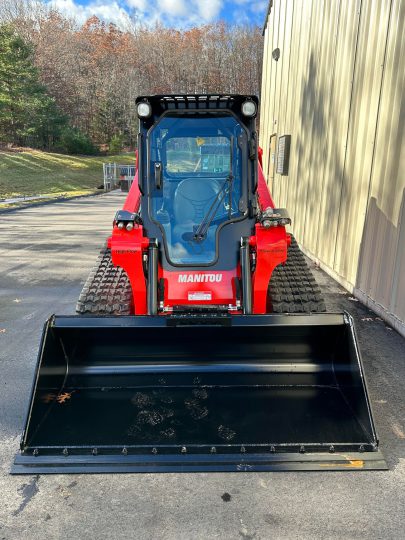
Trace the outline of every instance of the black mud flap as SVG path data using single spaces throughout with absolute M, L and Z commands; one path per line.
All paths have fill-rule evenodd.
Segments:
M 168 325 L 167 317 L 52 317 L 45 325 L 28 414 L 19 452 L 11 470 L 13 474 L 196 471 L 341 470 L 387 469 L 384 459 L 379 449 L 352 320 L 348 314 L 316 314 L 312 315 L 270 315 L 233 316 L 230 324 L 194 324 Z

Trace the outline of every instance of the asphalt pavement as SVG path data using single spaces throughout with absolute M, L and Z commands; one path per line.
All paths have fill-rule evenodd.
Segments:
M 0 213 L 0 540 L 19 539 L 87 538 L 108 539 L 262 539 L 405 539 L 405 340 L 312 263 L 312 269 L 325 294 L 328 311 L 348 310 L 354 316 L 377 429 L 389 471 L 342 472 L 171 474 L 9 476 L 13 455 L 18 451 L 19 439 L 25 417 L 43 323 L 50 314 L 73 314 L 79 292 L 111 228 L 112 219 L 123 198 L 121 192 L 32 207 L 8 213 Z

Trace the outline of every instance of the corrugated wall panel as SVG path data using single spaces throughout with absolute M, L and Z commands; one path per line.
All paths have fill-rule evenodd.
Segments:
M 314 55 L 316 55 L 314 44 L 318 27 L 317 22 L 319 1 L 314 3 L 304 2 L 304 17 L 305 31 L 302 36 L 302 45 L 305 51 L 305 57 L 304 62 L 307 66 L 308 76 L 313 82 L 313 92 L 308 92 L 308 85 L 306 80 L 301 77 L 300 90 L 300 96 L 299 101 L 300 105 L 299 114 L 305 118 L 306 123 L 310 124 L 313 120 L 315 95 L 316 75 L 314 68 Z M 308 163 L 310 159 L 311 146 L 305 139 L 305 126 L 303 122 L 297 134 L 297 156 L 298 154 L 297 168 L 300 173 L 297 179 L 296 199 L 293 214 L 294 230 L 299 229 L 303 231 L 305 224 L 305 209 L 308 192 Z M 285 187 L 285 179 L 278 175 L 277 178 Z
M 404 93 L 405 83 L 404 59 L 405 55 L 405 6 L 401 0 L 393 0 L 389 27 L 376 138 L 369 199 L 363 234 L 363 243 L 358 268 L 356 286 L 368 296 L 385 307 L 403 321 L 405 320 L 405 258 L 404 254 L 405 228 L 405 105 Z
M 275 111 L 275 119 L 277 122 L 275 129 L 279 136 L 286 133 L 287 113 L 288 96 L 281 94 L 287 89 L 287 95 L 290 86 L 289 81 L 289 70 L 291 58 L 291 35 L 292 27 L 294 2 L 290 0 L 284 2 L 284 11 L 282 14 L 284 24 L 283 27 L 283 36 L 281 52 L 281 56 L 278 68 L 280 71 L 280 84 L 278 89 L 277 87 L 278 95 L 275 97 L 279 104 L 278 110 Z M 282 182 L 278 182 L 275 187 L 278 188 L 274 193 L 280 207 L 285 205 L 285 190 Z M 280 27 L 282 28 L 282 21 L 280 21 Z M 277 174 L 274 177 L 279 178 Z
M 288 59 L 285 53 L 284 45 L 285 37 L 286 9 L 288 2 L 280 2 L 279 26 L 278 41 L 274 48 L 277 46 L 281 49 L 280 59 L 276 62 L 276 81 L 274 89 L 273 87 L 274 95 L 274 103 L 273 118 L 274 132 L 279 133 L 280 111 L 282 108 L 281 92 L 285 87 L 285 82 L 283 86 L 283 80 L 286 63 L 288 66 Z M 279 187 L 274 178 L 274 182 L 271 188 L 276 198 L 279 196 Z
M 273 62 L 274 81 L 272 85 L 272 95 L 273 99 L 272 103 L 271 116 L 273 120 L 272 125 L 273 131 L 270 130 L 269 136 L 271 137 L 272 133 L 277 131 L 278 113 L 280 105 L 280 93 L 282 78 L 283 54 L 281 54 L 280 59 Z M 280 2 L 276 9 L 276 15 L 278 23 L 277 31 L 275 30 L 273 42 L 273 50 L 277 48 L 283 49 L 284 36 L 285 2 Z M 276 193 L 276 186 L 271 184 L 272 193 Z
M 260 111 L 268 111 L 269 91 L 269 87 L 271 64 L 270 54 L 271 54 L 269 43 L 272 34 L 273 26 L 270 26 L 268 31 L 265 32 L 264 41 L 263 66 L 262 74 L 261 97 L 261 106 Z M 260 115 L 260 133 L 265 132 L 266 130 L 269 119 L 269 114 Z M 269 15 L 272 16 L 272 13 Z M 270 18 L 269 23 L 270 25 Z
M 293 133 L 300 107 L 299 98 L 300 92 L 299 83 L 301 79 L 299 75 L 300 55 L 303 45 L 302 37 L 304 33 L 303 29 L 305 24 L 304 15 L 304 2 L 301 0 L 297 1 L 289 0 L 294 4 L 293 19 L 293 25 L 291 38 L 289 86 L 287 90 L 287 107 L 285 127 L 286 134 Z M 286 192 L 285 203 L 292 215 L 292 204 L 296 200 L 297 192 L 297 166 L 298 164 L 296 146 L 296 138 L 291 140 L 291 147 L 289 169 L 289 175 L 282 178 L 280 182 Z
M 316 69 L 317 77 L 315 108 L 314 118 L 315 122 L 312 128 L 311 144 L 312 154 L 309 166 L 310 173 L 308 179 L 309 187 L 305 212 L 305 227 L 302 240 L 311 252 L 316 253 L 319 237 L 319 230 L 318 223 L 325 186 L 325 169 L 328 164 L 327 156 L 331 156 L 329 142 L 333 143 L 335 135 L 329 127 L 328 119 L 331 112 L 332 91 L 335 69 L 335 59 L 339 25 L 340 3 L 325 1 L 323 5 L 323 15 L 320 29 L 322 33 L 318 37 L 318 52 Z
M 305 185 L 300 176 L 304 173 L 303 164 L 306 152 L 306 147 L 303 143 L 302 128 L 301 124 L 294 119 L 294 128 L 297 136 L 292 138 L 291 154 L 294 154 L 294 169 L 297 175 L 295 179 L 294 191 L 294 195 L 289 202 L 289 210 L 293 219 L 294 227 L 295 232 L 300 226 L 300 221 L 302 221 L 302 213 L 300 205 L 305 196 Z M 298 66 L 308 66 L 310 57 L 310 41 L 312 14 L 312 7 L 311 3 L 304 0 L 301 0 L 302 4 L 301 18 L 302 22 L 301 26 L 300 41 L 298 60 Z M 296 81 L 296 97 L 297 103 L 296 114 L 301 116 L 303 108 L 306 106 L 302 101 L 302 96 L 305 91 L 305 81 L 303 77 L 299 76 Z M 276 174 L 275 181 L 276 186 L 285 186 L 286 182 L 285 178 Z M 283 133 L 278 134 L 283 136 Z
M 324 185 L 322 196 L 318 223 L 311 223 L 312 227 L 319 227 L 317 249 L 319 256 L 328 266 L 333 267 L 342 189 L 344 163 L 345 159 L 352 89 L 352 82 L 355 58 L 359 18 L 356 1 L 341 2 L 335 61 L 335 71 L 332 89 L 330 111 L 329 117 L 324 119 L 324 129 L 328 136 L 328 143 L 325 156 L 326 165 L 323 179 Z M 320 130 L 316 135 L 318 139 L 323 136 Z M 307 137 L 311 138 L 311 133 L 307 131 Z
M 337 239 L 335 249 L 334 270 L 354 285 L 356 279 L 359 253 L 367 206 L 371 167 L 374 151 L 374 143 L 382 79 L 384 58 L 386 53 L 387 31 L 391 1 L 369 0 L 361 4 L 361 20 L 354 73 L 347 147 L 344 166 L 340 213 Z
M 311 51 L 308 75 L 308 83 L 306 91 L 307 96 L 303 95 L 303 102 L 306 101 L 306 109 L 311 112 L 306 119 L 309 128 L 304 130 L 303 136 L 309 132 L 315 134 L 323 131 L 324 121 L 324 107 L 325 93 L 321 59 L 322 55 L 322 38 L 326 13 L 325 0 L 318 0 L 313 2 L 313 9 L 311 31 Z M 321 162 L 323 158 L 319 153 L 320 138 L 317 136 L 304 139 L 307 149 L 306 161 L 304 165 L 305 174 L 300 179 L 306 186 L 305 198 L 302 202 L 302 241 L 306 243 L 309 250 L 316 239 L 318 230 L 315 226 L 312 218 L 315 214 L 315 209 L 319 200 L 314 194 L 319 193 L 321 184 Z
M 405 331 L 405 325 L 396 321 L 405 321 L 405 163 L 404 138 L 405 114 L 404 91 L 405 81 L 404 2 L 400 0 L 275 0 L 266 27 L 266 66 L 264 71 L 260 139 L 264 151 L 265 173 L 268 169 L 270 135 L 292 134 L 289 176 L 275 174 L 272 189 L 276 204 L 286 205 L 292 217 L 294 233 L 307 252 L 311 254 L 342 283 L 378 310 L 394 315 L 396 327 Z M 272 60 L 271 53 L 278 46 L 282 52 L 279 62 Z
M 270 91 L 271 95 L 269 103 L 270 104 L 269 111 L 269 124 L 268 137 L 269 135 L 268 145 L 272 134 L 275 130 L 275 119 L 276 97 L 276 93 L 277 78 L 279 69 L 278 62 L 272 62 L 272 68 L 270 86 L 271 90 Z M 274 7 L 274 16 L 275 26 L 273 36 L 272 51 L 278 47 L 280 42 L 280 15 L 281 9 L 283 2 L 278 2 Z M 268 166 L 269 169 L 269 163 Z
M 276 64 L 272 59 L 271 54 L 274 48 L 273 45 L 278 39 L 278 34 L 279 10 L 275 10 L 278 6 L 274 6 L 270 14 L 269 21 L 269 25 L 267 45 L 269 49 L 268 52 L 268 72 L 266 84 L 267 89 L 266 94 L 266 102 L 264 102 L 262 110 L 267 111 L 263 118 L 264 122 L 264 129 L 260 131 L 260 137 L 265 139 L 267 148 L 270 135 L 273 130 L 273 119 L 274 97 L 274 90 L 276 75 Z M 269 151 L 263 154 L 263 163 L 264 171 L 268 171 Z M 277 36 L 274 35 L 277 30 Z

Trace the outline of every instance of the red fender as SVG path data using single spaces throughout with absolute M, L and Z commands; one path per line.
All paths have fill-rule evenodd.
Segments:
M 271 276 L 274 269 L 277 265 L 284 263 L 287 259 L 288 236 L 283 226 L 274 227 L 267 229 L 258 223 L 255 227 L 255 236 L 250 237 L 250 245 L 256 252 L 256 268 L 252 277 L 253 299 L 253 314 L 263 314 L 267 313 L 267 304 L 268 288 Z
M 126 271 L 130 281 L 132 290 L 134 310 L 136 315 L 142 315 L 147 314 L 147 299 L 146 282 L 143 269 L 143 253 L 148 248 L 149 240 L 143 236 L 143 226 L 135 226 L 132 231 L 120 230 L 114 226 L 110 244 L 113 264 L 122 268 Z

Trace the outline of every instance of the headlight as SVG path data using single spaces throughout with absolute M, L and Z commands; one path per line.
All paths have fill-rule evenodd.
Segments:
M 139 118 L 148 118 L 151 116 L 152 112 L 152 108 L 149 102 L 146 101 L 138 103 L 137 108 L 137 113 Z
M 255 102 L 251 100 L 248 100 L 242 103 L 242 114 L 248 117 L 252 117 L 255 116 L 256 112 L 256 106 Z

